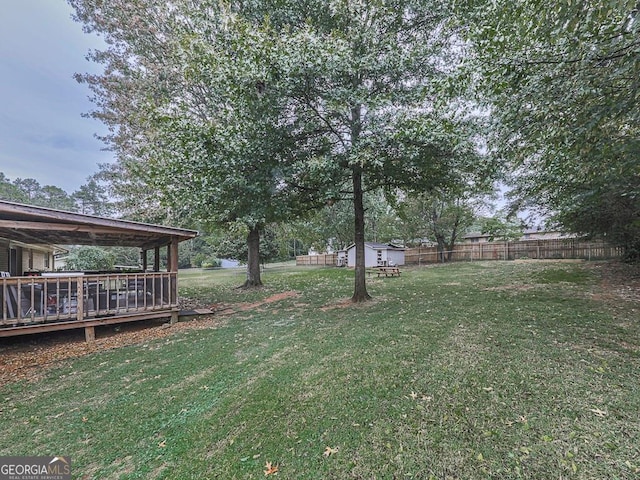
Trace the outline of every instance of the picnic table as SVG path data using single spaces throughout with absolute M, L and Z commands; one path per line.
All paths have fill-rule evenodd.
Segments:
M 400 271 L 398 267 L 392 266 L 380 266 L 382 267 L 377 267 L 377 276 L 380 277 L 384 275 L 386 277 L 391 276 L 391 277 L 395 276 L 399 277 L 401 272 Z

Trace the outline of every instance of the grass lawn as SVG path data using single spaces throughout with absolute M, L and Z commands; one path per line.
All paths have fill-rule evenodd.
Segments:
M 246 292 L 233 288 L 244 280 L 239 271 L 181 272 L 181 295 L 226 308 L 217 328 L 184 330 L 134 345 L 95 353 L 52 365 L 38 380 L 10 382 L 0 388 L 0 455 L 71 455 L 74 478 L 257 479 L 481 479 L 640 479 L 640 308 L 638 290 L 609 282 L 606 264 L 521 261 L 471 263 L 404 269 L 401 278 L 370 278 L 367 285 L 375 300 L 358 306 L 347 303 L 353 289 L 353 272 L 346 269 L 280 266 L 264 271 L 264 289 Z

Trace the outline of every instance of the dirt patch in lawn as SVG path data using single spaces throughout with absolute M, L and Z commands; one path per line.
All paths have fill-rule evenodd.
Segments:
M 320 308 L 320 310 L 324 312 L 327 311 L 337 309 L 348 308 L 353 306 L 356 305 L 350 298 L 346 298 L 336 303 L 328 305 L 326 305 Z
M 258 302 L 240 304 L 235 307 L 235 311 L 247 311 L 254 310 L 266 305 L 290 298 L 295 298 L 299 296 L 299 293 L 294 291 L 286 291 L 268 297 Z
M 287 291 L 272 295 L 258 302 L 233 304 L 219 303 L 211 305 L 210 308 L 218 315 L 228 316 L 238 312 L 243 312 L 255 310 L 267 305 L 286 299 L 300 297 L 299 293 L 295 291 Z
M 319 308 L 323 312 L 337 309 L 358 308 L 367 308 L 380 302 L 384 300 L 384 298 L 379 297 L 375 297 L 363 302 L 355 302 L 350 298 L 345 298 L 340 300 L 335 303 L 327 304 Z

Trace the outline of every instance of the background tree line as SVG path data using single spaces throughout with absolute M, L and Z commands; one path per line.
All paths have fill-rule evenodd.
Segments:
M 30 178 L 17 178 L 13 180 L 6 177 L 4 173 L 0 171 L 0 199 L 20 203 L 40 206 L 44 207 L 100 216 L 108 216 L 114 213 L 114 206 L 109 200 L 106 188 L 93 179 L 90 179 L 75 192 L 69 193 L 61 188 L 54 185 L 41 185 L 37 180 Z
M 366 196 L 366 241 L 387 243 L 394 242 L 409 246 L 431 243 L 439 245 L 445 253 L 471 229 L 478 231 L 498 220 L 486 216 L 492 209 L 491 196 L 480 196 L 473 198 L 449 198 L 439 197 L 427 198 L 423 195 L 410 196 L 391 205 L 381 190 Z M 260 263 L 290 260 L 311 250 L 321 252 L 345 248 L 353 242 L 353 216 L 348 204 L 340 202 L 321 208 L 305 219 L 265 225 L 260 240 Z M 42 187 L 35 179 L 17 179 L 12 181 L 0 172 L 0 199 L 68 211 L 106 216 L 118 215 L 119 207 L 107 194 L 107 189 L 92 178 L 75 193 L 69 194 L 59 187 L 49 185 Z M 179 268 L 220 266 L 222 259 L 234 259 L 246 264 L 248 254 L 245 229 L 241 223 L 227 228 L 200 226 L 201 235 L 197 238 L 179 245 Z M 115 265 L 134 267 L 140 262 L 138 249 L 119 247 L 80 247 L 68 246 L 70 253 L 66 262 L 67 268 L 75 270 L 109 270 Z M 145 217 L 137 216 L 137 220 L 150 221 Z M 43 192 L 58 192 L 54 197 Z M 90 198 L 86 192 L 94 192 Z M 93 199 L 90 206 L 88 198 Z

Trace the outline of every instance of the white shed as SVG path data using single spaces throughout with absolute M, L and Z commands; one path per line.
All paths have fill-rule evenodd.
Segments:
M 405 265 L 405 249 L 391 244 L 387 244 L 371 242 L 365 242 L 365 267 L 394 266 Z M 347 248 L 347 265 L 350 267 L 355 267 L 355 243 Z

